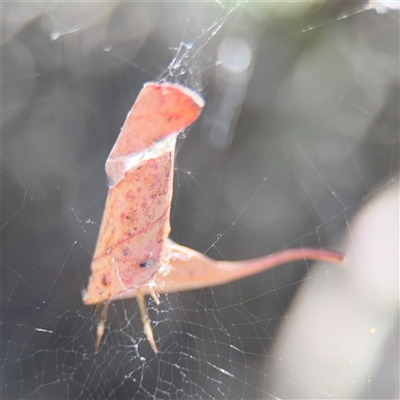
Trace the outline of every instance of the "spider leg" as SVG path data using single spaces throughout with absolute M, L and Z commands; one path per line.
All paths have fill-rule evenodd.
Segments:
M 158 350 L 155 342 L 154 339 L 153 333 L 148 314 L 144 296 L 140 289 L 136 289 L 136 295 L 138 303 L 142 321 L 144 329 L 144 331 L 149 342 L 154 352 L 154 353 L 158 353 Z
M 150 286 L 149 289 L 149 293 L 153 300 L 156 304 L 157 305 L 161 304 L 160 303 L 160 301 L 156 292 L 155 291 L 153 286 Z
M 106 300 L 102 305 L 102 309 L 99 318 L 97 326 L 96 339 L 94 354 L 96 355 L 98 352 L 103 334 L 104 334 L 105 323 L 110 302 L 110 300 Z M 97 304 L 95 307 L 96 307 L 97 310 Z

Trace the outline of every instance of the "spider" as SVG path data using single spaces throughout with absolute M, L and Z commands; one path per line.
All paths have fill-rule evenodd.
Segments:
M 178 133 L 189 126 L 198 118 L 204 105 L 203 99 L 195 93 L 180 85 L 169 83 L 147 83 L 140 93 L 126 121 L 106 163 L 106 171 L 109 178 L 110 186 L 91 267 L 91 273 L 84 303 L 88 305 L 103 304 L 97 328 L 95 354 L 99 349 L 104 330 L 108 307 L 111 301 L 126 298 L 137 297 L 145 334 L 154 352 L 158 352 L 147 311 L 144 296 L 149 294 L 159 304 L 157 294 L 197 289 L 224 284 L 292 261 L 308 259 L 340 263 L 345 255 L 331 250 L 307 248 L 289 249 L 263 257 L 241 261 L 216 261 L 196 251 L 169 241 L 170 226 L 169 222 L 172 192 L 175 143 Z

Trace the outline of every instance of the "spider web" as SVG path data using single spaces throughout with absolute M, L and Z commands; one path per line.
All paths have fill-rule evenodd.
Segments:
M 2 321 L 1 325 L 2 399 L 250 398 L 398 398 L 399 248 L 399 22 L 396 2 L 353 3 L 204 2 L 20 3 L 2 1 L 2 90 L 1 243 Z M 171 222 L 173 240 L 217 259 L 235 260 L 260 256 L 287 248 L 307 246 L 335 248 L 347 252 L 345 268 L 305 261 L 288 265 L 223 286 L 161 296 L 161 305 L 147 301 L 159 353 L 154 355 L 145 337 L 135 299 L 111 303 L 100 352 L 93 355 L 97 317 L 82 301 L 106 196 L 104 163 L 127 114 L 144 82 L 161 79 L 186 84 L 203 95 L 207 103 L 200 120 L 178 140 Z

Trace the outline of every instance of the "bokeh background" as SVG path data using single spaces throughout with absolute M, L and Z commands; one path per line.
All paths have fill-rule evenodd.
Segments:
M 395 4 L 355 2 L 187 2 L 29 2 L 1 3 L 2 131 L 1 173 L 2 399 L 70 398 L 396 398 L 398 394 L 398 304 L 399 32 L 399 17 Z M 168 80 L 189 86 L 204 97 L 207 104 L 199 121 L 178 139 L 172 219 L 172 239 L 219 259 L 245 259 L 300 246 L 332 247 L 349 252 L 346 271 L 327 265 L 315 267 L 309 262 L 295 263 L 221 287 L 162 296 L 160 307 L 149 299 L 149 309 L 160 354 L 154 355 L 144 337 L 135 300 L 115 302 L 110 308 L 102 348 L 97 356 L 92 355 L 97 317 L 81 303 L 107 191 L 104 163 L 127 114 L 144 82 L 152 80 Z M 359 221 L 365 209 L 373 211 L 377 223 L 362 225 Z M 305 309 L 299 309 L 299 299 L 307 299 Z M 321 289 L 309 296 L 308 285 Z M 362 315 L 369 317 L 357 328 Z

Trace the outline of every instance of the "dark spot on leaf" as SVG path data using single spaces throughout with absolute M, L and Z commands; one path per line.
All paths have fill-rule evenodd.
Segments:
M 129 255 L 129 250 L 125 248 L 125 250 L 124 248 L 122 254 L 123 252 L 123 256 L 125 256 L 125 257 Z
M 102 284 L 105 286 L 107 286 L 109 283 L 106 273 L 104 276 L 103 274 L 102 280 Z
M 150 260 L 143 262 L 138 265 L 142 268 L 147 268 L 152 267 L 155 263 L 155 261 L 153 260 Z

